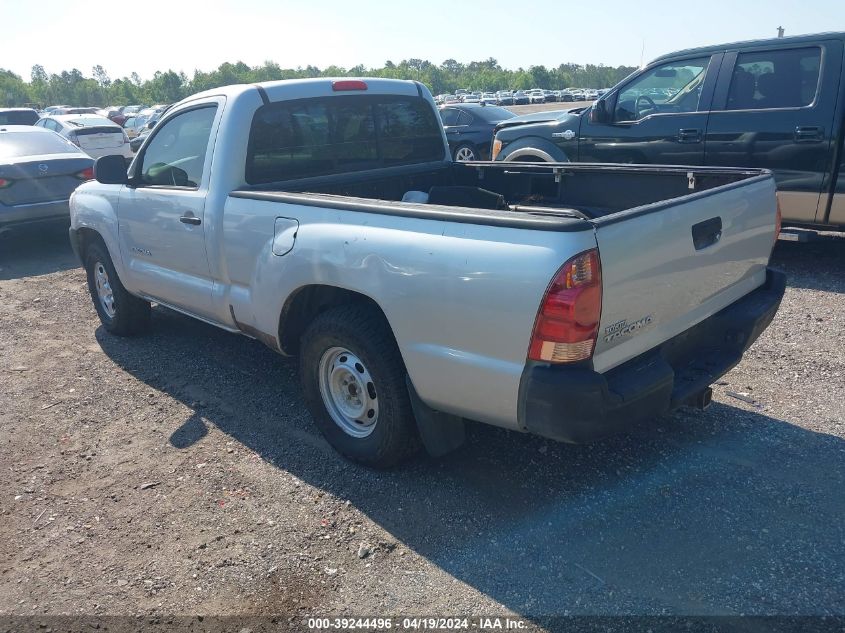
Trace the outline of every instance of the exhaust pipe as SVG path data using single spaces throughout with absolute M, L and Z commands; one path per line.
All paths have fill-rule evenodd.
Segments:
M 711 405 L 712 399 L 712 387 L 707 387 L 702 391 L 690 398 L 689 405 L 700 410 L 706 410 Z

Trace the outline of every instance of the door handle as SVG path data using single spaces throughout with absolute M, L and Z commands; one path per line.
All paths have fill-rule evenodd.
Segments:
M 197 226 L 200 225 L 202 221 L 201 218 L 197 217 L 192 214 L 188 214 L 180 217 L 180 222 L 185 224 Z
M 701 130 L 693 128 L 683 128 L 679 129 L 677 139 L 679 143 L 701 143 Z
M 823 140 L 824 134 L 823 128 L 816 126 L 796 126 L 794 133 L 794 138 L 795 142 L 818 142 Z
M 720 240 L 722 233 L 722 218 L 718 216 L 693 225 L 691 229 L 695 250 L 701 250 L 710 246 L 716 243 Z

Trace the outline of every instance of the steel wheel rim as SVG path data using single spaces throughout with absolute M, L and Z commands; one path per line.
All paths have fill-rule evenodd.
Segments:
M 103 310 L 109 318 L 114 318 L 116 311 L 114 305 L 114 294 L 112 289 L 107 271 L 103 263 L 98 261 L 94 265 L 95 282 L 98 298 L 101 306 Z
M 335 424 L 348 435 L 358 439 L 368 437 L 374 430 L 378 420 L 379 409 L 375 385 L 371 375 L 359 357 L 343 347 L 332 347 L 324 352 L 320 360 L 318 371 L 320 393 L 327 410 Z
M 457 150 L 455 158 L 458 161 L 471 161 L 475 159 L 474 153 L 472 149 L 468 147 L 462 147 Z

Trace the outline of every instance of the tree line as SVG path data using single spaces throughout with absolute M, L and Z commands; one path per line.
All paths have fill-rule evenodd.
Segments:
M 216 70 L 208 72 L 196 70 L 190 78 L 184 72 L 156 71 L 151 79 L 143 80 L 134 71 L 130 76 L 112 79 L 101 65 L 94 66 L 89 77 L 77 69 L 48 74 L 42 65 L 34 65 L 28 81 L 13 72 L 0 68 L 0 107 L 21 106 L 25 104 L 92 106 L 164 103 L 172 103 L 194 93 L 230 84 L 301 78 L 337 76 L 365 76 L 417 80 L 427 85 L 433 94 L 451 93 L 460 88 L 475 90 L 512 90 L 533 88 L 558 89 L 573 87 L 600 89 L 610 87 L 636 69 L 630 66 L 581 65 L 570 63 L 560 64 L 556 69 L 538 65 L 514 70 L 505 69 L 493 58 L 464 64 L 450 58 L 439 65 L 420 59 L 404 60 L 398 64 L 388 61 L 380 68 L 366 68 L 362 65 L 347 68 L 332 66 L 322 69 L 310 65 L 304 68 L 283 68 L 275 62 L 267 61 L 262 65 L 251 67 L 242 62 L 221 64 Z

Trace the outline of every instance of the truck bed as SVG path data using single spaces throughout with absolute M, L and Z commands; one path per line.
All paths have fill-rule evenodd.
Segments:
M 528 163 L 500 163 L 478 162 L 436 166 L 424 165 L 308 179 L 243 188 L 232 193 L 234 197 L 284 201 L 342 208 L 352 205 L 356 210 L 415 216 L 429 215 L 451 220 L 487 224 L 501 223 L 550 230 L 576 230 L 590 228 L 582 223 L 556 220 L 552 218 L 594 220 L 637 208 L 643 212 L 656 211 L 671 200 L 743 182 L 749 179 L 766 177 L 767 170 L 694 167 Z M 429 192 L 433 186 L 442 190 L 451 187 L 476 188 L 502 195 L 505 205 L 498 209 L 483 208 L 460 196 L 460 203 L 424 206 L 450 208 L 450 212 L 440 209 L 426 209 L 415 203 L 400 203 L 408 191 Z M 539 217 L 550 218 L 544 222 L 533 219 Z

